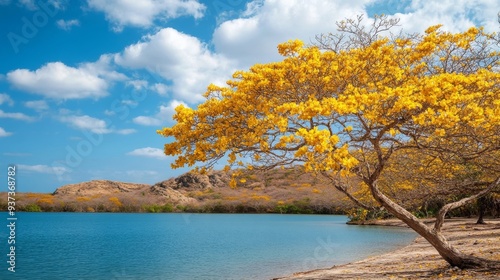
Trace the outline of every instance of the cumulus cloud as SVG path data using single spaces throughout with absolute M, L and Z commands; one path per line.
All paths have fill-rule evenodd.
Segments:
M 223 22 L 214 32 L 213 39 L 216 51 L 239 61 L 246 67 L 255 63 L 267 62 L 281 60 L 276 48 L 277 44 L 292 39 L 300 39 L 308 43 L 314 40 L 315 35 L 328 32 L 335 31 L 335 22 L 346 18 L 350 18 L 361 14 L 366 15 L 366 6 L 371 0 L 338 1 L 320 0 L 303 1 L 299 0 L 293 0 L 283 1 L 270 0 L 266 1 L 253 1 L 247 4 L 247 8 L 239 18 Z
M 126 26 L 130 26 L 146 28 L 153 26 L 155 21 L 164 21 L 182 16 L 192 16 L 197 19 L 202 17 L 206 7 L 196 0 L 144 0 L 138 1 L 116 0 L 87 0 L 89 7 L 98 11 L 104 12 L 106 19 L 113 24 L 113 29 L 119 32 Z
M 0 137 L 6 137 L 12 135 L 12 133 L 10 132 L 5 131 L 1 126 L 0 128 Z
M 136 149 L 128 153 L 127 154 L 127 155 L 138 156 L 153 158 L 163 160 L 168 158 L 165 155 L 163 150 L 156 148 L 148 147 L 144 147 L 146 148 L 142 148 Z
M 457 32 L 463 31 L 474 26 L 483 26 L 487 31 L 491 32 L 498 31 L 497 13 L 499 12 L 498 5 L 498 1 L 492 0 L 449 0 L 435 1 L 413 0 L 406 8 L 404 12 L 395 14 L 395 16 L 401 19 L 400 24 L 405 31 L 412 32 L 423 32 L 428 26 L 438 24 L 444 24 L 443 28 L 448 31 Z
M 335 22 L 348 18 L 355 18 L 358 14 L 368 18 L 368 13 L 386 14 L 400 18 L 400 26 L 393 29 L 395 33 L 402 29 L 406 32 L 423 32 L 428 26 L 436 24 L 443 24 L 445 30 L 456 32 L 463 31 L 473 26 L 484 26 L 488 32 L 498 31 L 498 1 L 492 0 L 457 0 L 429 1 L 425 0 L 405 1 L 390 0 L 386 1 L 361 0 L 345 1 L 315 0 L 289 0 L 285 1 L 273 0 L 256 0 L 248 3 L 245 11 L 237 18 L 223 22 L 216 29 L 213 34 L 213 41 L 216 51 L 229 58 L 240 62 L 240 68 L 248 68 L 251 64 L 282 60 L 276 49 L 277 44 L 292 39 L 300 39 L 307 43 L 313 43 L 316 35 L 323 33 L 336 32 Z
M 87 115 L 75 116 L 77 115 L 64 115 L 58 118 L 61 122 L 69 124 L 71 127 L 82 130 L 87 130 L 93 133 L 100 134 L 106 134 L 113 133 L 125 135 L 137 132 L 133 129 L 123 129 L 119 130 L 111 128 L 109 128 L 105 121 L 100 119 L 94 118 Z
M 161 120 L 158 119 L 158 118 L 146 116 L 138 116 L 133 119 L 133 122 L 140 125 L 149 126 L 157 126 L 161 125 Z
M 72 29 L 72 27 L 77 26 L 81 25 L 80 24 L 79 20 L 76 19 L 68 20 L 61 19 L 56 22 L 57 25 L 60 29 L 68 31 Z
M 8 81 L 14 86 L 22 90 L 54 99 L 73 99 L 92 98 L 97 99 L 107 95 L 108 83 L 97 75 L 85 69 L 70 67 L 60 62 L 51 62 L 34 71 L 26 69 L 19 69 L 12 71 L 7 74 Z
M 35 119 L 22 113 L 7 113 L 2 110 L 0 110 L 0 118 L 7 118 L 19 120 L 24 121 L 34 121 Z
M 35 101 L 28 101 L 24 103 L 25 107 L 32 109 L 38 112 L 44 111 L 49 109 L 49 107 L 46 101 L 44 100 L 37 100 Z
M 16 166 L 18 167 L 20 171 L 24 171 L 40 173 L 47 174 L 51 174 L 62 175 L 66 173 L 69 173 L 70 171 L 69 169 L 61 166 L 53 166 L 53 167 L 46 165 L 26 165 L 20 164 Z
M 115 55 L 115 61 L 118 65 L 134 69 L 146 69 L 151 72 L 155 73 L 172 83 L 170 89 L 175 97 L 187 103 L 195 103 L 203 100 L 202 94 L 205 92 L 206 88 L 211 82 L 221 84 L 227 79 L 232 71 L 232 62 L 223 56 L 212 52 L 208 49 L 208 46 L 195 37 L 180 32 L 171 28 L 164 28 L 155 34 L 144 37 L 143 41 L 137 43 L 129 46 L 121 53 Z M 160 88 L 161 92 L 167 88 Z
M 108 81 L 114 82 L 115 81 L 124 81 L 128 80 L 128 77 L 122 73 L 117 72 L 114 68 L 113 59 L 113 55 L 109 54 L 102 54 L 97 61 L 93 62 L 86 63 L 82 63 L 80 66 L 81 69 L 98 76 Z
M 155 83 L 155 84 L 151 86 L 151 89 L 158 93 L 159 95 L 163 95 L 163 96 L 167 95 L 169 91 L 171 91 L 170 87 L 168 85 L 161 83 Z
M 14 102 L 10 96 L 6 94 L 2 93 L 0 93 L 0 105 L 2 105 L 4 103 L 8 104 L 9 106 L 13 106 L 14 104 Z
M 172 100 L 168 106 L 162 105 L 159 107 L 159 111 L 153 116 L 140 116 L 133 118 L 133 122 L 140 125 L 149 126 L 159 126 L 167 123 L 172 120 L 172 116 L 173 116 L 175 112 L 175 108 L 181 104 L 187 107 L 187 104 L 181 101 L 176 100 Z
M 110 132 L 105 121 L 85 115 L 81 116 L 62 116 L 59 121 L 69 124 L 73 127 L 78 129 L 87 130 L 97 134 L 101 134 L 110 133 Z

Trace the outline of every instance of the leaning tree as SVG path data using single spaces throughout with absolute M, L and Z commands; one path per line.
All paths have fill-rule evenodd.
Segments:
M 499 156 L 500 142 L 500 84 L 498 38 L 477 28 L 454 34 L 442 31 L 440 26 L 429 27 L 424 34 L 398 34 L 385 37 L 380 34 L 398 22 L 379 16 L 368 29 L 361 24 L 362 18 L 340 22 L 338 33 L 319 36 L 317 45 L 305 46 L 300 40 L 289 41 L 278 46 L 279 53 L 285 58 L 278 62 L 254 65 L 247 71 L 237 71 L 225 86 L 210 85 L 205 95 L 206 101 L 194 109 L 178 106 L 174 118 L 176 124 L 158 131 L 162 136 L 174 138 L 165 145 L 165 154 L 177 157 L 172 167 L 193 166 L 200 161 L 210 168 L 219 160 L 227 160 L 229 165 L 236 164 L 250 168 L 271 168 L 282 166 L 302 165 L 305 171 L 320 173 L 329 178 L 333 187 L 350 194 L 346 182 L 353 176 L 357 176 L 374 200 L 426 239 L 449 264 L 462 268 L 492 264 L 486 260 L 463 254 L 450 244 L 441 232 L 446 212 L 484 195 L 500 184 Z M 388 193 L 384 190 L 405 188 L 404 181 L 419 182 L 433 188 L 445 187 L 446 178 L 457 178 L 465 176 L 456 187 L 476 190 L 470 196 L 447 204 L 440 210 L 433 226 L 426 225 L 395 201 L 398 192 Z M 388 176 L 396 170 L 406 170 L 409 180 L 391 180 Z M 443 174 L 443 181 L 425 179 L 426 170 L 430 173 Z M 481 176 L 467 176 L 470 167 L 477 169 Z M 412 162 L 405 167 L 404 162 Z

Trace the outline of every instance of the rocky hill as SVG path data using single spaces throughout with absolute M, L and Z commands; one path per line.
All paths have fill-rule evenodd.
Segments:
M 66 185 L 59 188 L 52 194 L 57 195 L 65 195 L 84 196 L 107 195 L 118 193 L 127 192 L 135 192 L 147 189 L 151 186 L 146 184 L 142 184 L 119 182 L 107 180 L 91 180 L 93 181 L 79 183 L 75 184 Z
M 305 174 L 298 168 L 290 168 L 265 171 L 243 171 L 237 178 L 237 188 L 232 188 L 228 185 L 232 177 L 231 173 L 220 171 L 214 171 L 204 174 L 189 172 L 173 178 L 159 182 L 153 185 L 119 182 L 107 180 L 97 180 L 62 186 L 57 189 L 53 194 L 40 194 L 36 193 L 20 194 L 18 207 L 27 211 L 65 211 L 88 212 L 168 212 L 177 211 L 200 212 L 256 212 L 301 213 L 333 213 L 351 206 L 339 193 L 326 182 L 311 174 Z
M 195 199 L 187 197 L 182 193 L 165 184 L 159 183 L 153 186 L 145 184 L 120 182 L 107 180 L 92 180 L 92 181 L 66 185 L 59 188 L 53 193 L 54 196 L 59 197 L 99 197 L 114 196 L 118 197 L 126 195 L 131 196 L 145 196 L 146 194 L 162 198 L 171 203 L 178 204 L 195 203 Z
M 190 172 L 183 174 L 178 177 L 172 178 L 158 183 L 152 186 L 152 190 L 157 190 L 165 188 L 170 188 L 175 190 L 182 189 L 198 190 L 213 189 L 227 187 L 231 178 L 229 174 L 217 171 L 205 174 L 201 174 Z

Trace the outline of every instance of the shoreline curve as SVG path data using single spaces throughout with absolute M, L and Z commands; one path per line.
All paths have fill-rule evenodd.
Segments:
M 310 271 L 298 272 L 288 276 L 273 278 L 273 280 L 279 280 L 346 279 L 424 279 L 428 278 L 451 279 L 499 279 L 500 270 L 486 269 L 474 269 L 462 270 L 450 267 L 438 254 L 436 250 L 422 237 L 418 236 L 411 244 L 387 253 L 361 260 L 324 269 L 318 269 Z M 446 220 L 442 231 L 451 244 L 464 253 L 500 262 L 500 219 L 485 219 L 486 224 L 476 224 L 476 218 L 454 218 Z M 407 227 L 404 223 L 396 219 L 364 222 L 363 225 L 396 226 Z M 425 219 L 424 223 L 432 223 L 434 219 Z

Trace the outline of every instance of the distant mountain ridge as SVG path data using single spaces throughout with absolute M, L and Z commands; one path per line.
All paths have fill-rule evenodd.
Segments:
M 95 180 L 62 186 L 56 189 L 53 194 L 55 196 L 68 196 L 87 197 L 113 195 L 125 193 L 135 194 L 146 193 L 167 198 L 172 203 L 178 204 L 195 203 L 196 199 L 191 198 L 181 191 L 192 190 L 201 190 L 221 188 L 229 185 L 230 175 L 222 172 L 215 171 L 207 174 L 201 174 L 190 172 L 157 183 L 153 185 L 123 182 L 108 180 Z
M 306 174 L 298 167 L 263 171 L 255 170 L 239 170 L 236 180 L 237 184 L 235 188 L 229 186 L 234 172 L 212 171 L 205 174 L 190 172 L 150 185 L 148 184 L 121 182 L 108 180 L 95 180 L 62 186 L 56 189 L 52 194 L 32 193 L 19 193 L 18 208 L 22 211 L 33 211 L 92 212 L 183 212 L 254 213 L 338 213 L 352 206 L 339 193 L 326 182 L 312 174 Z M 0 204 L 0 209 L 7 207 Z
M 229 174 L 218 171 L 214 171 L 206 174 L 202 174 L 190 172 L 181 175 L 158 183 L 152 186 L 152 188 L 171 188 L 175 190 L 180 189 L 208 189 L 219 188 L 228 186 L 231 178 Z
M 71 184 L 60 187 L 54 191 L 53 195 L 65 195 L 88 196 L 110 194 L 121 192 L 134 192 L 146 189 L 150 187 L 150 186 L 146 184 L 130 183 L 107 180 L 93 180 L 91 181 Z

